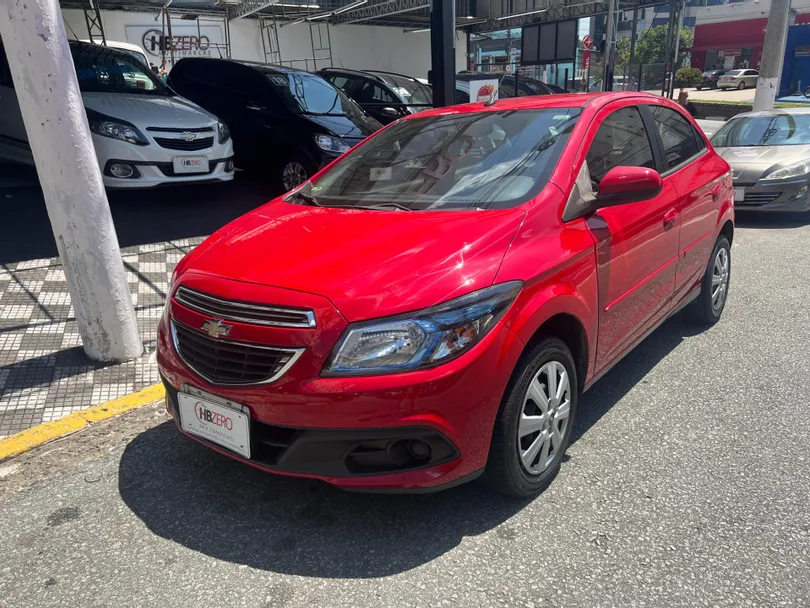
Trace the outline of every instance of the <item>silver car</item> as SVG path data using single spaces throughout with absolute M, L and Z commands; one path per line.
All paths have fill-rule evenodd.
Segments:
M 740 210 L 779 211 L 810 211 L 808 191 L 810 184 L 810 109 L 798 108 L 741 114 L 729 120 L 712 136 L 711 141 L 716 150 L 731 166 L 734 186 L 735 207 Z
M 757 70 L 751 69 L 735 69 L 727 72 L 719 78 L 717 84 L 718 88 L 723 89 L 735 88 L 740 90 L 752 87 L 756 87 L 757 81 L 759 74 Z

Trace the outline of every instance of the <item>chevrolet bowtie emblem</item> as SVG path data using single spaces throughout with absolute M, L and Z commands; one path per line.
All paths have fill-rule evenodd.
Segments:
M 201 329 L 206 332 L 210 336 L 214 338 L 219 338 L 227 336 L 232 328 L 231 325 L 224 324 L 222 320 L 215 320 L 211 319 L 204 322 Z
M 182 136 L 185 141 L 191 141 L 195 140 L 197 136 L 195 133 L 189 132 L 184 132 L 183 131 Z

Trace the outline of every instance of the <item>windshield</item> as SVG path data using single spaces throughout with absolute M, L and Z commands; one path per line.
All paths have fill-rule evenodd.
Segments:
M 119 48 L 115 50 L 130 56 L 137 60 L 141 63 L 147 67 L 149 67 L 149 63 L 145 55 L 139 52 L 129 49 Z
M 742 70 L 733 70 L 728 72 L 724 75 L 731 76 L 737 76 L 742 74 Z
M 717 147 L 770 146 L 799 145 L 810 145 L 810 114 L 775 114 L 752 117 L 741 117 L 732 119 L 720 128 L 711 139 L 712 144 Z
M 322 206 L 365 206 L 396 204 L 414 210 L 467 209 L 513 207 L 527 201 L 545 186 L 580 114 L 580 108 L 554 108 L 533 110 L 480 112 L 427 117 L 401 121 L 372 137 L 368 142 L 349 152 L 311 187 L 311 194 Z
M 362 114 L 355 104 L 343 93 L 331 84 L 319 76 L 305 72 L 299 72 L 279 73 L 265 73 L 276 91 L 283 99 L 288 108 L 297 113 L 320 115 L 337 115 L 358 116 Z
M 394 84 L 393 90 L 405 104 L 428 105 L 432 105 L 432 90 L 428 87 L 420 82 L 399 76 L 390 74 L 386 74 L 382 77 Z
M 81 92 L 129 93 L 168 96 L 173 95 L 166 85 L 152 73 L 146 65 L 127 54 L 97 45 L 83 44 L 70 46 Z

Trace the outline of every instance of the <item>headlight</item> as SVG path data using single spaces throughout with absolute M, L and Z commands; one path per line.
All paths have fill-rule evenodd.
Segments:
M 87 108 L 87 115 L 90 128 L 92 132 L 102 136 L 129 142 L 136 145 L 140 145 L 144 146 L 150 144 L 144 136 L 135 126 L 128 122 L 104 115 Z
M 784 167 L 773 172 L 763 178 L 764 180 L 787 179 L 804 176 L 810 173 L 810 161 L 802 161 L 797 163 Z
M 505 313 L 522 288 L 523 282 L 514 281 L 489 287 L 423 311 L 377 321 L 360 323 L 349 326 L 336 346 L 324 370 L 326 375 L 373 374 L 407 371 L 434 366 L 448 361 L 467 351 L 492 329 Z
M 320 135 L 315 135 L 315 141 L 319 148 L 327 152 L 342 154 L 349 151 L 352 148 L 348 144 L 339 138 L 328 135 L 318 134 Z
M 229 139 L 231 135 L 229 129 L 225 123 L 219 121 L 217 126 L 218 132 L 218 141 L 220 144 L 225 143 Z

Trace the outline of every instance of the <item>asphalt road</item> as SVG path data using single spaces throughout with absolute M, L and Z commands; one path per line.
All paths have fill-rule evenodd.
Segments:
M 810 221 L 743 217 L 734 242 L 731 294 L 722 322 L 701 334 L 677 317 L 667 322 L 583 397 L 574 443 L 552 488 L 533 501 L 509 501 L 472 485 L 429 496 L 350 495 L 316 483 L 271 477 L 221 457 L 180 436 L 156 406 L 144 409 L 5 464 L 0 469 L 0 606 L 205 606 L 288 607 L 465 606 L 810 606 L 810 314 Z

